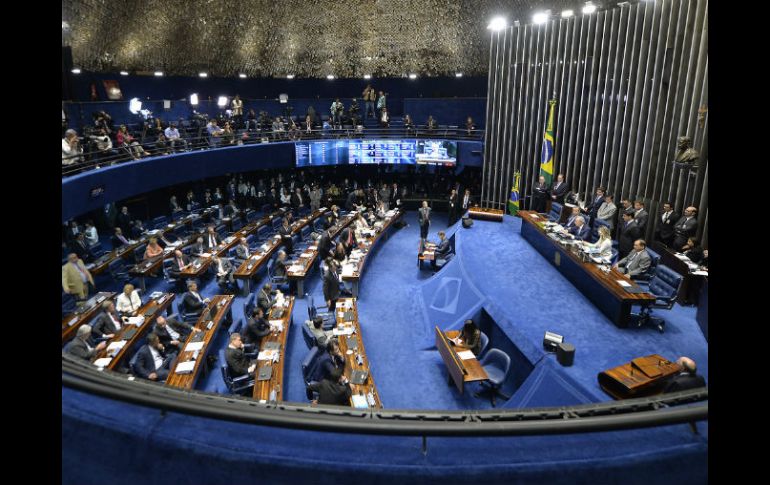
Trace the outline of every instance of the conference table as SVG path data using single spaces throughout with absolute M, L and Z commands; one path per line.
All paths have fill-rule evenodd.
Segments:
M 81 307 L 74 312 L 65 316 L 62 320 L 62 345 L 75 337 L 77 331 L 80 326 L 89 321 L 101 311 L 101 305 L 104 301 L 113 299 L 118 294 L 115 292 L 99 292 L 86 301 Z
M 91 362 L 98 367 L 113 370 L 119 369 L 135 344 L 151 330 L 157 317 L 164 312 L 171 314 L 171 306 L 176 294 L 170 293 L 161 293 L 151 298 L 137 310 L 136 315 L 129 318 L 129 323 L 124 323 L 112 338 L 107 341 L 107 347 L 95 355 Z
M 169 386 L 192 390 L 205 366 L 206 357 L 211 350 L 218 330 L 224 320 L 232 320 L 231 307 L 234 300 L 234 295 L 217 295 L 212 297 L 207 307 L 203 310 L 194 327 L 200 329 L 199 333 L 191 332 L 180 351 L 171 369 L 165 384 Z
M 213 256 L 221 257 L 226 256 L 228 251 L 239 243 L 239 237 L 235 235 L 231 235 L 224 239 L 215 247 L 201 254 L 183 270 L 179 272 L 179 277 L 188 279 L 193 278 L 200 278 L 209 268 L 213 260 Z
M 375 222 L 374 229 L 362 231 L 362 233 L 366 232 L 362 239 L 358 237 L 358 248 L 352 251 L 348 258 L 348 262 L 343 265 L 341 275 L 343 281 L 351 282 L 352 286 L 352 293 L 353 297 L 358 297 L 360 282 L 366 262 L 377 242 L 387 237 L 388 229 L 392 227 L 394 223 L 403 217 L 404 212 L 398 209 L 388 211 L 388 216 L 382 221 Z
M 533 211 L 518 211 L 522 219 L 521 235 L 539 252 L 568 280 L 602 311 L 617 327 L 626 328 L 630 321 L 631 306 L 636 305 L 648 306 L 655 302 L 655 296 L 646 292 L 627 276 L 612 267 L 604 266 L 585 260 L 580 256 L 577 245 L 568 240 L 563 240 L 554 233 L 546 231 L 544 224 L 549 221 L 547 216 Z
M 355 408 L 362 408 L 381 409 L 383 406 L 373 378 L 372 369 L 365 350 L 357 308 L 357 298 L 340 298 L 335 309 L 335 317 L 337 324 L 333 333 L 338 337 L 340 351 L 346 360 L 344 374 L 347 379 L 352 381 L 353 371 L 367 371 L 367 377 L 363 384 L 358 385 L 350 383 L 352 394 L 350 400 L 350 405 Z
M 284 298 L 283 305 L 274 304 L 267 316 L 271 329 L 271 333 L 262 337 L 254 376 L 258 376 L 260 368 L 267 366 L 272 368 L 270 378 L 265 380 L 255 380 L 253 391 L 253 398 L 262 402 L 266 402 L 270 400 L 271 391 L 275 390 L 275 401 L 283 401 L 283 388 L 284 367 L 286 360 L 286 345 L 288 336 L 293 320 L 293 310 L 295 299 L 292 295 Z M 282 310 L 282 314 L 278 318 L 278 312 Z
M 463 394 L 465 385 L 471 382 L 476 382 L 488 380 L 489 378 L 487 373 L 471 350 L 461 346 L 459 347 L 452 343 L 451 339 L 457 338 L 460 334 L 458 330 L 443 332 L 436 326 L 435 326 L 435 343 L 448 371 L 448 382 L 450 386 L 453 382 L 461 394 Z
M 297 289 L 297 295 L 301 297 L 304 295 L 304 283 L 305 279 L 311 270 L 318 256 L 318 247 L 316 242 L 303 251 L 296 260 L 287 266 L 287 280 L 295 282 Z M 355 213 L 350 213 L 339 219 L 335 225 L 330 228 L 331 232 L 330 239 L 334 240 L 344 228 L 348 227 L 355 219 Z

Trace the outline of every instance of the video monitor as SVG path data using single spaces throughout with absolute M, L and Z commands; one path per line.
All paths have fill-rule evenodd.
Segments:
M 416 164 L 447 165 L 451 166 L 457 164 L 457 143 L 453 141 L 441 140 L 417 140 L 416 145 Z

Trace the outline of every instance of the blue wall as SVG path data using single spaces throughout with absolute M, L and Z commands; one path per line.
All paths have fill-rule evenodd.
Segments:
M 294 142 L 279 142 L 265 144 L 247 145 L 184 153 L 129 162 L 82 173 L 62 180 L 62 222 L 102 207 L 106 204 L 176 184 L 234 173 L 276 168 L 290 168 L 295 166 Z M 458 170 L 464 166 L 482 166 L 482 142 L 458 141 Z M 95 198 L 91 197 L 91 188 L 104 187 L 103 194 Z

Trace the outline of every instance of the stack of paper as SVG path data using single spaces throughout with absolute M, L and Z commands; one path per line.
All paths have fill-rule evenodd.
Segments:
M 366 396 L 355 394 L 351 396 L 351 397 L 354 408 L 367 408 L 369 407 L 368 402 L 366 398 Z
M 270 320 L 269 323 L 272 331 L 278 332 L 279 333 L 283 331 L 283 321 L 281 320 Z
M 185 362 L 180 363 L 176 366 L 175 373 L 178 374 L 188 374 L 192 373 L 195 365 L 195 361 L 190 360 Z
M 67 325 L 70 326 L 74 325 L 78 320 L 79 318 L 79 316 L 75 316 L 67 322 Z
M 333 329 L 333 335 L 337 336 L 342 335 L 351 335 L 354 333 L 355 327 L 351 326 L 343 326 L 339 325 Z
M 355 266 L 351 265 L 345 265 L 343 268 L 342 272 L 342 276 L 349 276 L 347 277 L 353 276 L 355 270 Z
M 304 269 L 304 266 L 300 265 L 291 265 L 288 269 L 288 271 L 293 273 L 300 272 Z
M 107 366 L 111 363 L 112 357 L 107 357 L 103 358 L 100 358 L 93 362 L 96 367 L 103 368 Z
M 261 360 L 276 361 L 277 363 L 279 356 L 279 351 L 274 349 L 268 350 L 263 350 L 259 352 L 257 360 Z
M 617 283 L 624 287 L 631 287 L 632 285 L 626 281 L 624 280 L 617 280 Z
M 132 325 L 139 326 L 143 323 L 145 319 L 144 316 L 139 315 L 141 316 L 132 317 L 128 317 L 126 323 Z
M 466 350 L 457 353 L 458 357 L 459 357 L 463 360 L 475 359 L 475 354 L 470 350 Z
M 126 343 L 125 339 L 120 341 L 110 343 L 108 347 L 107 346 L 107 351 L 109 352 L 116 349 L 118 350 L 122 349 L 125 345 Z
M 203 348 L 204 342 L 192 342 L 187 344 L 184 350 L 192 352 L 201 350 Z

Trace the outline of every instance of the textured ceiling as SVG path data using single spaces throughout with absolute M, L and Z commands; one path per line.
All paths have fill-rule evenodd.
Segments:
M 62 0 L 62 44 L 72 46 L 74 65 L 95 72 L 163 70 L 167 75 L 195 75 L 203 70 L 213 76 L 230 77 L 242 73 L 255 77 L 295 75 L 302 77 L 322 77 L 331 74 L 341 77 L 359 77 L 366 74 L 397 77 L 413 72 L 422 75 L 444 75 L 456 72 L 485 75 L 488 68 L 489 34 L 485 26 L 494 15 L 503 14 L 511 22 L 517 19 L 527 24 L 535 11 L 550 9 L 554 15 L 566 8 L 580 9 L 584 2 L 571 0 L 462 0 L 335 0 Z M 615 1 L 595 2 L 599 6 Z

